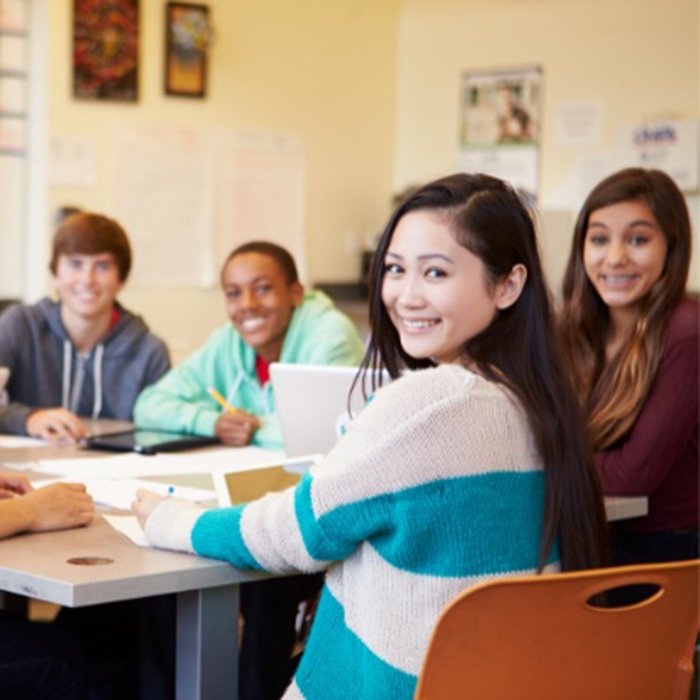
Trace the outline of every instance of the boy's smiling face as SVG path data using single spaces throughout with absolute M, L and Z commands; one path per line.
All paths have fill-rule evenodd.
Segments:
M 303 286 L 298 282 L 289 282 L 277 261 L 271 256 L 256 252 L 247 252 L 235 256 L 227 264 L 222 275 L 222 284 L 226 301 L 228 316 L 246 344 L 250 345 L 267 362 L 279 360 L 284 339 L 295 307 L 301 303 L 303 296 Z
M 102 319 L 107 315 L 111 314 L 116 295 L 122 287 L 123 283 L 120 278 L 117 264 L 113 254 L 105 252 L 97 254 L 63 254 L 59 257 L 54 278 L 54 283 L 63 307 L 62 313 L 72 318 L 93 321 Z

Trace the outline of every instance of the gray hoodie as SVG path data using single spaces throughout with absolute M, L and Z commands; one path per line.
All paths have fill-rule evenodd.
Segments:
M 11 375 L 6 387 L 10 405 L 0 406 L 0 432 L 24 434 L 27 417 L 35 408 L 64 407 L 81 416 L 131 420 L 133 406 L 139 391 L 158 380 L 169 368 L 170 362 L 167 349 L 163 341 L 151 334 L 142 319 L 116 304 L 120 317 L 104 338 L 89 353 L 79 354 L 71 341 L 60 317 L 60 303 L 46 298 L 34 305 L 14 305 L 0 315 L 0 366 L 10 367 Z

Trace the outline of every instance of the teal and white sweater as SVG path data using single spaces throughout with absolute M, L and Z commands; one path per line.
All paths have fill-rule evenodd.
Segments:
M 152 544 L 226 560 L 241 568 L 255 568 L 277 573 L 327 570 L 326 583 L 304 656 L 285 698 L 332 699 L 382 698 L 387 700 L 412 698 L 430 635 L 442 608 L 461 591 L 485 579 L 536 571 L 543 515 L 544 473 L 525 414 L 515 400 L 500 387 L 454 364 L 406 375 L 380 391 L 326 458 L 312 467 L 295 489 L 269 495 L 244 506 L 206 511 L 184 502 L 170 499 L 159 505 L 147 522 L 146 535 Z M 553 552 L 546 570 L 558 571 L 557 552 Z

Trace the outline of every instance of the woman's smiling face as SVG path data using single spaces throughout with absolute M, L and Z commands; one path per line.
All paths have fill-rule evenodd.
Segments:
M 384 260 L 385 270 L 382 282 L 382 299 L 392 323 L 397 328 L 403 350 L 416 359 L 429 358 L 441 363 L 464 361 L 464 344 L 489 326 L 497 311 L 497 286 L 488 283 L 484 265 L 480 259 L 458 243 L 444 214 L 426 210 L 418 210 L 406 214 L 397 224 Z
M 666 237 L 647 203 L 639 200 L 621 202 L 595 210 L 590 214 L 584 242 L 583 261 L 587 276 L 603 301 L 611 310 L 632 308 L 640 302 L 663 273 L 667 251 Z

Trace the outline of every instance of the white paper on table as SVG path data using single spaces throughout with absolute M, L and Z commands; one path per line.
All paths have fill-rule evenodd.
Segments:
M 0 448 L 6 448 L 10 449 L 32 447 L 43 447 L 51 444 L 41 439 L 21 436 L 7 435 L 0 435 Z
M 95 503 L 125 510 L 129 510 L 136 497 L 137 489 L 147 489 L 163 496 L 172 495 L 176 497 L 197 502 L 210 501 L 216 499 L 216 493 L 212 490 L 181 486 L 172 486 L 166 483 L 136 479 L 88 479 L 83 482 L 87 491 L 92 497 Z M 68 479 L 64 477 L 57 479 L 41 480 L 32 482 L 33 488 L 40 488 L 49 484 L 68 481 Z
M 150 476 L 211 473 L 220 470 L 230 470 L 237 467 L 244 468 L 271 464 L 284 458 L 284 452 L 268 450 L 256 447 L 249 446 L 240 448 L 220 448 L 172 453 L 161 453 L 154 455 L 143 455 L 133 452 L 110 456 L 103 456 L 92 458 L 40 460 L 37 464 L 41 472 L 62 476 L 81 481 L 92 478 L 109 479 L 136 478 Z
M 4 461 L 0 459 L 0 463 L 2 467 L 8 469 L 12 471 L 21 472 L 34 472 L 38 471 L 38 464 L 34 461 L 20 462 Z
M 151 546 L 147 540 L 145 534 L 140 525 L 135 515 L 113 516 L 104 515 L 104 518 L 113 528 L 128 538 L 135 544 L 142 547 L 149 547 Z

